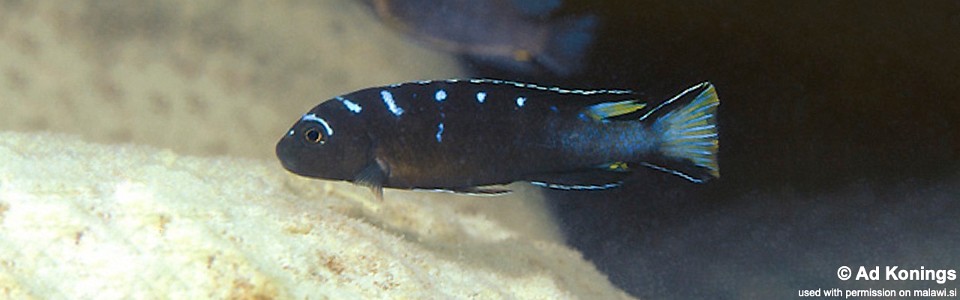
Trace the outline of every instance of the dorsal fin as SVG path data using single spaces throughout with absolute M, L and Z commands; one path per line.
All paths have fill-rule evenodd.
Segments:
M 642 109 L 646 107 L 646 103 L 639 102 L 638 100 L 623 100 L 625 101 L 611 102 L 605 102 L 592 105 L 588 107 L 584 108 L 584 114 L 594 120 L 599 121 L 607 119 L 632 113 Z

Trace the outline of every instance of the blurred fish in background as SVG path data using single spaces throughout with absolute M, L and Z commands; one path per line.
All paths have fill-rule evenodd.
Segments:
M 583 64 L 584 54 L 592 42 L 596 20 L 595 16 L 557 17 L 551 15 L 562 5 L 562 0 L 448 0 L 440 1 L 418 0 L 371 0 L 377 16 L 388 26 L 397 30 L 427 46 L 456 54 L 509 71 L 534 74 L 543 72 L 561 76 L 568 76 L 577 72 Z

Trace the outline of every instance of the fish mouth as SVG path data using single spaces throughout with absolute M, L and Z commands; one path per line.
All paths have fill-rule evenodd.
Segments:
M 282 166 L 287 170 L 294 173 L 299 174 L 296 160 L 294 159 L 295 155 L 291 149 L 286 137 L 278 142 L 275 149 L 275 152 Z
M 281 164 L 284 169 L 293 173 L 300 174 L 300 173 L 297 169 L 296 163 L 292 161 L 287 159 L 280 159 Z
M 314 166 L 310 163 L 309 159 L 305 160 L 304 157 L 309 158 L 310 157 L 304 154 L 308 154 L 296 140 L 291 138 L 285 137 L 277 143 L 275 150 L 277 157 L 284 169 L 290 172 L 301 176 L 319 178 Z

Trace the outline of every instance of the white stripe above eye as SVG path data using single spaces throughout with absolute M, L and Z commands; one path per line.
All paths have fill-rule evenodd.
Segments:
M 380 93 L 383 101 L 387 107 L 390 112 L 396 116 L 400 116 L 403 114 L 404 110 L 398 106 L 394 100 L 393 96 L 390 92 L 386 90 L 382 90 Z
M 306 114 L 302 116 L 301 121 L 310 121 L 320 123 L 324 128 L 327 133 L 328 137 L 333 135 L 333 130 L 331 126 L 324 119 L 319 117 L 312 113 L 308 114 Z

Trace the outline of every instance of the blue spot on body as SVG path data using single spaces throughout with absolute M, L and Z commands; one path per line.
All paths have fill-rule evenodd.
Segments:
M 440 142 L 442 142 L 442 134 L 444 130 L 444 125 L 442 122 L 438 124 L 438 130 L 435 136 L 437 141 Z
M 437 102 L 441 102 L 445 100 L 447 97 L 447 93 L 442 89 L 441 89 L 437 91 L 435 95 L 435 98 Z
M 352 112 L 356 114 L 360 113 L 362 111 L 362 107 L 358 104 L 342 97 L 337 96 L 336 99 L 342 103 L 343 103 L 346 108 Z
M 519 97 L 516 99 L 516 103 L 518 107 L 522 107 L 524 106 L 527 99 L 524 97 Z
M 386 90 L 382 90 L 380 93 L 383 101 L 387 107 L 390 112 L 396 116 L 400 116 L 403 114 L 404 110 L 397 105 L 394 100 L 393 96 L 390 92 Z
M 550 110 L 554 112 L 558 112 L 558 108 L 555 106 L 550 106 Z
M 485 92 L 481 91 L 476 94 L 476 98 L 479 103 L 484 103 L 485 100 L 487 95 Z

